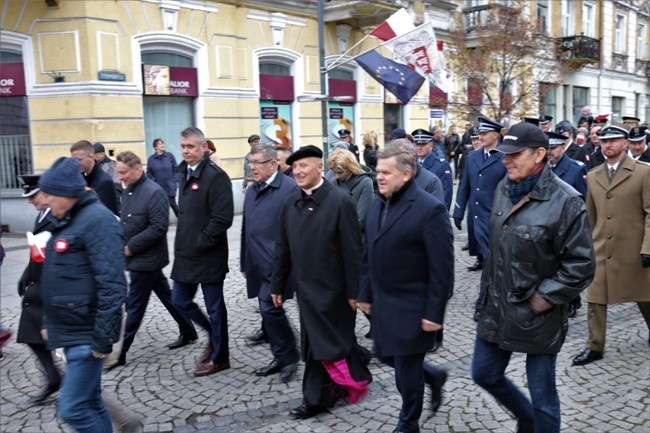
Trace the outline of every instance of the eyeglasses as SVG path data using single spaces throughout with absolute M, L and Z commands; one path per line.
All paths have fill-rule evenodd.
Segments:
M 273 161 L 273 159 L 267 159 L 269 160 L 261 161 L 262 162 L 254 161 L 248 161 L 248 165 L 250 166 L 257 167 L 267 163 L 271 161 Z

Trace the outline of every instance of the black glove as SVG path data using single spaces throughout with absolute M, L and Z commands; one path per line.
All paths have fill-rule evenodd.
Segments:
M 645 268 L 650 268 L 650 255 L 648 254 L 641 254 L 642 263 L 642 267 Z
M 455 227 L 459 230 L 462 230 L 462 218 L 453 218 Z
M 23 297 L 26 290 L 26 286 L 21 280 L 18 284 L 18 295 L 21 297 Z

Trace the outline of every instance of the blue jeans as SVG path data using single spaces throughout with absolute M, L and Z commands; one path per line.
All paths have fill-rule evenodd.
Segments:
M 101 397 L 101 378 L 104 360 L 92 356 L 90 345 L 78 345 L 64 348 L 67 362 L 67 368 L 61 384 L 57 406 L 58 416 L 71 427 L 79 433 L 112 433 L 112 423 Z
M 510 360 L 512 352 L 500 349 L 497 344 L 491 343 L 477 337 L 476 339 L 472 365 L 472 378 L 480 386 L 494 396 L 496 400 L 516 417 L 520 425 L 534 425 L 534 433 L 559 433 L 561 421 L 560 401 L 556 388 L 555 372 L 557 355 L 540 355 L 526 354 L 526 370 L 528 386 L 531 397 L 530 401 L 504 374 Z
M 198 284 L 174 282 L 172 293 L 172 303 L 185 317 L 195 323 L 208 332 L 212 346 L 213 352 L 211 358 L 211 362 L 223 362 L 229 359 L 228 325 L 227 320 L 227 311 L 223 295 L 223 282 L 219 283 L 201 283 L 204 300 L 209 317 L 209 319 L 194 301 L 195 294 L 198 288 Z

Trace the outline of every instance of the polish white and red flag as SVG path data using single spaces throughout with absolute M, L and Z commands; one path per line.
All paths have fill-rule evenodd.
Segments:
M 415 29 L 413 22 L 407 11 L 403 7 L 393 14 L 385 21 L 372 31 L 369 35 L 384 41 L 388 41 L 395 38 L 410 32 Z

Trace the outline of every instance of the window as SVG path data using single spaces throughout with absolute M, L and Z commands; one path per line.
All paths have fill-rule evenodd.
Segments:
M 589 105 L 589 93 L 590 89 L 589 88 L 573 86 L 573 106 L 573 124 L 577 125 L 578 121 L 581 116 L 581 112 L 582 108 Z
M 637 51 L 636 58 L 641 59 L 645 59 L 647 54 L 646 49 L 647 44 L 646 39 L 646 24 L 638 24 L 637 35 Z
M 548 115 L 553 117 L 557 123 L 556 104 L 556 96 L 554 87 L 550 84 L 544 83 L 540 83 L 539 88 L 539 111 L 540 115 Z
M 487 4 L 487 0 L 465 0 L 465 8 L 470 8 L 485 5 Z
M 626 35 L 625 28 L 625 16 L 617 14 L 616 17 L 614 49 L 615 53 L 625 53 L 625 39 Z
M 575 32 L 574 29 L 574 20 L 572 16 L 572 8 L 571 1 L 567 0 L 562 0 L 561 9 L 561 29 L 563 37 L 573 36 Z
M 403 111 L 403 105 L 399 104 L 392 104 L 384 103 L 384 135 L 386 143 L 390 142 L 390 134 L 394 129 L 399 128 L 404 128 Z
M 19 188 L 19 183 L 16 175 L 33 173 L 32 149 L 29 128 L 29 113 L 27 96 L 11 96 L 9 97 L 0 97 L 0 188 L 5 189 Z M 3 65 L 16 64 L 17 69 L 22 69 L 22 54 L 6 51 L 0 51 L 0 69 Z
M 621 97 L 612 97 L 612 121 L 615 121 L 619 122 L 621 121 L 623 106 L 624 108 L 625 98 Z
M 537 30 L 540 34 L 544 35 L 548 34 L 548 26 L 549 18 L 548 20 L 549 15 L 548 0 L 537 0 Z
M 287 75 L 291 75 L 290 68 L 289 66 L 282 64 L 270 62 L 260 62 L 259 67 L 259 74 L 276 75 L 281 75 L 285 76 Z
M 583 3 L 582 16 L 582 33 L 586 36 L 591 37 L 595 37 L 594 15 L 595 9 L 594 5 L 590 3 Z

